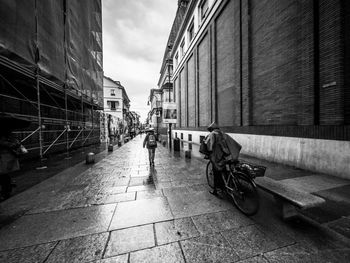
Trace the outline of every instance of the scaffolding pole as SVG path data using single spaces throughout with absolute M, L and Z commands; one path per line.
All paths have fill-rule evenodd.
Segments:
M 37 129 L 32 132 L 27 136 L 23 139 L 21 140 L 21 144 L 22 143 L 32 136 L 33 135 L 40 130 L 40 125 Z
M 91 118 L 92 126 L 92 133 L 94 138 L 94 109 L 92 104 L 91 106 L 92 110 L 91 114 L 92 112 L 92 120 Z
M 85 129 L 85 123 L 84 108 L 84 104 L 83 95 L 81 92 L 81 115 L 82 121 L 81 123 L 83 127 L 82 126 L 82 130 Z M 84 138 L 84 134 L 82 131 L 81 135 L 81 139 L 83 143 Z M 83 147 L 84 145 L 82 142 L 81 146 Z
M 52 149 L 52 147 L 61 136 L 67 131 L 68 133 L 67 128 L 68 130 L 67 126 L 61 133 L 48 147 L 44 152 L 43 154 L 45 154 L 51 147 Z
M 82 127 L 78 134 L 74 139 L 72 142 L 69 146 L 70 149 L 74 143 L 75 143 L 77 139 L 84 129 Z
M 71 157 L 69 155 L 69 133 L 70 129 L 68 119 L 68 112 L 67 89 L 66 85 L 64 85 L 64 89 L 65 107 L 65 128 L 67 132 L 66 133 L 66 155 L 65 159 L 71 159 Z
M 44 166 L 43 163 L 44 158 L 43 157 L 43 147 L 42 126 L 41 110 L 40 87 L 40 83 L 38 71 L 39 70 L 37 67 L 36 78 L 36 82 L 37 96 L 37 100 L 38 118 L 38 125 L 39 143 L 39 150 L 40 166 L 36 168 L 39 169 L 44 169 L 48 167 L 46 166 Z

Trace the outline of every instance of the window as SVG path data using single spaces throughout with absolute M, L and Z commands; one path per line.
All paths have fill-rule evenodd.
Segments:
M 180 46 L 180 58 L 182 58 L 184 54 L 184 52 L 185 40 L 183 39 Z
M 111 89 L 110 91 L 110 95 L 113 96 L 115 96 L 115 89 Z
M 110 106 L 111 104 L 111 110 L 116 110 L 116 105 L 115 101 L 111 101 Z
M 175 67 L 177 67 L 178 63 L 178 53 L 176 53 L 175 58 Z
M 207 14 L 209 8 L 208 5 L 208 0 L 203 0 L 199 5 L 199 10 L 201 22 L 204 19 Z
M 194 37 L 194 21 L 192 20 L 188 29 L 188 42 L 190 43 Z
M 116 110 L 117 107 L 118 109 L 119 105 L 119 101 L 108 101 L 107 103 L 110 109 L 112 110 Z

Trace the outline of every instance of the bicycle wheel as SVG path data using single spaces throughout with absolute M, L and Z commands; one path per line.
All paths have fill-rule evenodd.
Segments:
M 234 179 L 232 174 L 229 179 L 226 187 L 227 192 L 232 198 L 235 205 L 240 211 L 246 215 L 250 216 L 256 214 L 259 208 L 259 196 L 256 188 L 252 181 L 246 177 L 247 176 L 240 172 L 234 172 Z
M 206 174 L 207 182 L 210 188 L 214 189 L 214 175 L 212 163 L 209 161 L 206 167 Z

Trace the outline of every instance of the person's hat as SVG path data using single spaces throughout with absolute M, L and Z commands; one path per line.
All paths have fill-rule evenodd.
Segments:
M 215 122 L 211 123 L 208 127 L 207 130 L 211 132 L 212 131 L 215 129 L 219 129 L 219 127 L 217 123 Z

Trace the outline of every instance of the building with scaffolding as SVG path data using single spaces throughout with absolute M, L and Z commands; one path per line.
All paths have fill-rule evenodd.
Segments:
M 42 158 L 49 153 L 66 150 L 68 154 L 70 149 L 100 142 L 101 132 L 101 125 L 104 125 L 103 102 L 102 36 L 101 5 L 101 0 L 47 0 L 43 1 L 33 0 L 20 1 L 0 0 L 0 88 L 0 112 L 19 117 L 29 119 L 32 124 L 26 130 L 16 131 L 18 137 L 29 151 L 31 157 L 39 156 Z

